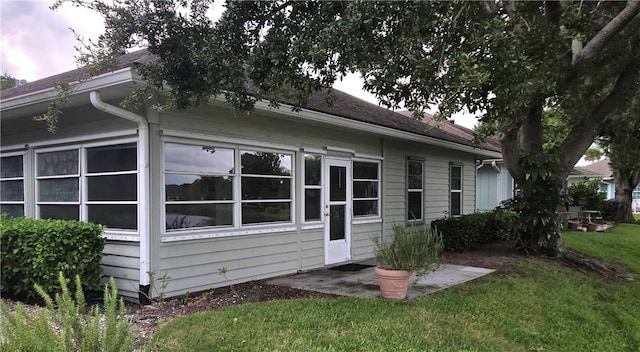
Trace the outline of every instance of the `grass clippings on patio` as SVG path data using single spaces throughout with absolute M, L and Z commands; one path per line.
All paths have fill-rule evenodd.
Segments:
M 574 271 L 545 260 L 520 259 L 515 268 L 504 275 L 493 275 L 406 303 L 393 302 L 380 299 L 361 299 L 353 298 L 286 300 L 228 307 L 219 311 L 203 312 L 169 322 L 156 332 L 147 348 L 156 351 L 469 351 L 640 351 L 640 285 L 638 281 L 615 284 Z M 613 261 L 622 263 L 640 273 L 640 225 L 619 225 L 605 233 L 568 233 L 562 236 L 570 247 Z

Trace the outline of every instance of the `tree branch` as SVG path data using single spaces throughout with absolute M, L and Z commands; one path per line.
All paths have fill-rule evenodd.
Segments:
M 640 12 L 640 1 L 630 1 L 624 9 L 592 38 L 584 47 L 581 53 L 578 57 L 577 63 L 581 61 L 588 61 L 593 59 L 606 45 L 615 35 L 622 31 L 625 26 L 635 18 Z
M 593 108 L 590 114 L 577 123 L 569 134 L 572 138 L 567 138 L 562 144 L 559 149 L 565 151 L 561 157 L 561 161 L 569 170 L 580 158 L 599 133 L 599 128 L 616 109 L 623 108 L 633 94 L 637 94 L 640 81 L 640 62 L 631 61 L 619 75 L 613 88 L 605 98 Z
M 565 90 L 570 84 L 574 80 L 578 77 L 579 72 L 587 66 L 603 49 L 610 41 L 613 37 L 620 33 L 640 12 L 640 1 L 629 1 L 625 8 L 593 37 L 582 49 L 577 55 L 574 55 L 574 60 L 559 84 L 559 91 Z
M 497 6 L 495 1 L 491 0 L 483 0 L 485 1 L 481 1 L 482 6 L 484 7 L 486 11 L 492 14 L 497 14 L 498 10 Z

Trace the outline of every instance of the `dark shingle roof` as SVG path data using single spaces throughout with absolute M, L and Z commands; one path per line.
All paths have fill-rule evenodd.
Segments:
M 434 116 L 428 113 L 423 113 L 423 117 L 422 122 L 432 127 L 441 129 L 447 133 L 457 136 L 467 141 L 473 141 L 475 136 L 473 130 L 457 124 L 451 121 L 442 121 L 440 122 L 435 120 Z M 500 142 L 494 138 L 487 138 L 486 142 L 481 144 L 481 148 L 501 152 Z M 397 113 L 411 118 L 412 114 L 411 111 L 404 110 L 402 111 L 398 111 Z
M 60 82 L 71 83 L 79 80 L 86 71 L 86 68 L 77 68 L 79 69 L 72 70 L 31 82 L 25 84 L 17 87 L 0 91 L 0 99 L 3 100 L 44 90 L 51 89 L 54 83 Z M 142 49 L 134 52 L 123 55 L 119 58 L 117 66 L 112 71 L 134 66 L 138 64 L 143 64 L 153 60 L 146 50 Z
M 433 119 L 426 119 L 424 123 L 413 119 L 404 115 L 365 101 L 338 90 L 333 89 L 335 100 L 331 107 L 326 104 L 327 95 L 326 91 L 317 92 L 311 95 L 308 100 L 307 109 L 397 130 L 473 147 L 473 131 L 460 126 L 442 122 L 439 128 Z M 76 82 L 86 70 L 82 68 L 77 69 L 28 83 L 18 87 L 5 90 L 0 93 L 0 98 L 2 100 L 50 89 L 55 82 Z M 134 66 L 152 61 L 154 58 L 144 49 L 121 56 L 115 70 Z M 483 149 L 495 152 L 501 152 L 498 142 L 490 141 L 479 146 Z
M 582 174 L 587 175 L 599 176 L 606 177 L 612 177 L 612 172 L 611 168 L 609 164 L 609 158 L 605 158 L 601 160 L 588 165 L 576 167 L 574 168 L 579 170 Z

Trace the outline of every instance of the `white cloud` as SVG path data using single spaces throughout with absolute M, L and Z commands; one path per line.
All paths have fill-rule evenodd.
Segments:
M 89 10 L 69 9 L 63 8 L 60 12 L 49 9 L 50 2 L 46 1 L 24 1 L 10 0 L 0 2 L 0 13 L 1 19 L 0 30 L 2 46 L 2 50 L 0 62 L 2 71 L 11 74 L 17 78 L 32 81 L 76 68 L 75 67 L 75 50 L 76 40 L 69 27 L 77 28 L 79 32 L 97 36 L 102 30 L 100 18 L 97 14 L 90 14 Z

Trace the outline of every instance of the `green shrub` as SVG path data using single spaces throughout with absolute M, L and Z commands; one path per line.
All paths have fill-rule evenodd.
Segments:
M 573 184 L 568 187 L 567 192 L 569 197 L 570 205 L 581 206 L 583 210 L 597 210 L 601 211 L 604 210 L 606 195 L 600 191 L 601 178 L 596 178 L 590 181 L 585 181 Z
M 391 241 L 383 242 L 381 238 L 377 237 L 372 237 L 375 246 L 374 253 L 379 265 L 387 269 L 412 271 L 416 274 L 416 278 L 423 276 L 437 268 L 440 262 L 439 256 L 443 249 L 442 237 L 435 229 L 421 228 L 414 226 L 405 227 L 400 225 L 395 224 L 393 227 L 394 237 Z
M 518 215 L 514 212 L 497 209 L 490 212 L 475 213 L 456 217 L 452 217 L 435 220 L 431 223 L 431 227 L 435 228 L 442 233 L 444 244 L 444 250 L 449 251 L 462 252 L 471 250 L 482 244 L 503 241 L 515 238 Z
M 79 352 L 90 351 L 129 352 L 134 350 L 136 339 L 130 319 L 126 317 L 123 299 L 118 300 L 115 282 L 111 279 L 111 288 L 105 287 L 104 292 L 104 312 L 101 316 L 99 307 L 95 306 L 88 308 L 82 291 L 82 285 L 79 275 L 75 277 L 76 289 L 73 296 L 67 285 L 67 279 L 59 272 L 58 281 L 62 291 L 56 294 L 54 299 L 41 287 L 36 285 L 36 290 L 46 302 L 46 307 L 33 315 L 26 313 L 23 306 L 19 302 L 15 308 L 13 315 L 4 303 L 0 303 L 0 350 L 20 352 L 33 351 L 42 351 Z
M 2 258 L 0 289 L 3 294 L 29 298 L 39 297 L 33 288 L 36 283 L 46 292 L 54 292 L 61 289 L 55 273 L 60 272 L 67 277 L 79 275 L 86 289 L 99 291 L 102 287 L 101 281 L 103 274 L 101 264 L 105 240 L 101 235 L 103 227 L 99 225 L 75 221 L 51 220 L 37 220 L 26 218 L 14 218 L 1 214 L 0 219 L 0 254 Z

